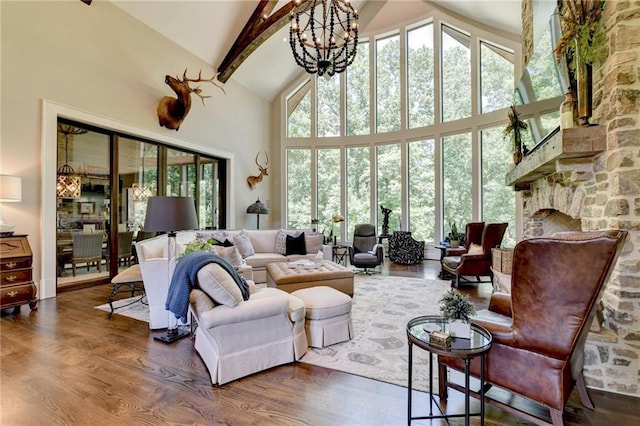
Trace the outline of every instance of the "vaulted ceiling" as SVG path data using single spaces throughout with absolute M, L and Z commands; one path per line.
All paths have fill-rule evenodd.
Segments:
M 295 64 L 288 43 L 288 25 L 287 0 L 273 0 L 267 1 L 251 0 L 147 1 L 113 0 L 116 6 L 211 65 L 213 70 L 225 71 L 222 80 L 233 79 L 266 100 L 272 101 L 285 85 L 304 71 Z M 513 38 L 521 37 L 521 0 L 351 0 L 360 15 L 360 35 L 365 36 L 390 29 L 389 24 L 410 22 L 413 17 L 411 12 L 417 8 L 435 8 L 443 9 L 493 29 L 497 32 Z M 252 44 L 250 39 L 265 29 L 262 42 Z M 257 26 L 245 28 L 245 37 L 240 37 L 244 27 L 253 20 Z M 285 18 L 277 24 L 280 15 Z

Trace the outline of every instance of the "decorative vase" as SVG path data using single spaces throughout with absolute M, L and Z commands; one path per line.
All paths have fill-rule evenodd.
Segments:
M 452 337 L 470 339 L 471 333 L 471 322 L 466 322 L 460 319 L 449 319 L 449 332 Z
M 581 126 L 590 126 L 589 120 L 592 113 L 592 71 L 591 66 L 585 62 L 581 56 L 577 41 L 576 40 L 575 51 L 575 55 L 574 59 L 576 66 L 577 105 L 578 115 L 579 122 Z
M 514 164 L 519 164 L 522 160 L 523 156 L 522 147 L 521 135 L 518 129 L 515 129 L 514 132 L 514 155 L 513 153 Z
M 458 240 L 451 240 L 450 243 L 451 248 L 458 248 L 460 243 L 460 241 Z
M 514 164 L 519 164 L 522 160 L 523 155 L 521 151 L 517 151 L 513 153 Z
M 569 90 L 565 95 L 565 99 L 560 107 L 560 125 L 561 129 L 566 129 L 570 128 L 575 127 L 576 115 L 576 105 L 575 99 L 571 90 Z

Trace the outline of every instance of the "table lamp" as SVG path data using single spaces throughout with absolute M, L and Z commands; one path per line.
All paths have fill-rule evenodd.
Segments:
M 172 275 L 171 264 L 173 258 L 175 262 L 176 252 L 176 231 L 197 229 L 198 225 L 193 198 L 187 197 L 156 196 L 148 198 L 147 203 L 146 215 L 144 225 L 144 230 L 148 232 L 168 232 L 167 269 L 168 281 L 170 284 Z M 172 343 L 179 339 L 188 335 L 188 330 L 180 329 L 177 323 L 177 318 L 170 312 L 168 312 L 169 318 L 167 330 L 165 334 L 153 337 L 165 343 Z
M 259 229 L 259 218 L 260 214 L 268 214 L 269 210 L 267 206 L 261 202 L 258 197 L 256 202 L 247 207 L 246 212 L 250 214 L 256 214 L 257 216 L 257 229 Z
M 15 226 L 4 221 L 2 213 L 2 203 L 9 202 L 21 202 L 21 178 L 19 177 L 8 175 L 0 175 L 0 236 L 9 236 L 13 234 Z

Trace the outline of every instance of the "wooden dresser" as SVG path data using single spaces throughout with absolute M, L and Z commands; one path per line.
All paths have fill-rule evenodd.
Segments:
M 36 287 L 32 278 L 32 252 L 26 235 L 15 235 L 0 237 L 0 309 L 15 308 L 17 311 L 21 305 L 28 303 L 32 311 L 37 309 Z

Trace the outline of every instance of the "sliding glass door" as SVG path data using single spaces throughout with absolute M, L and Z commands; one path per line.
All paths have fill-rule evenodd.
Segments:
M 163 145 L 158 142 L 139 138 L 60 119 L 58 132 L 57 215 L 57 239 L 58 291 L 107 283 L 118 273 L 136 262 L 134 243 L 153 235 L 144 231 L 147 201 L 150 196 L 191 196 L 197 208 L 200 229 L 225 228 L 226 194 L 226 162 L 220 159 Z M 102 238 L 90 236 L 98 233 Z

